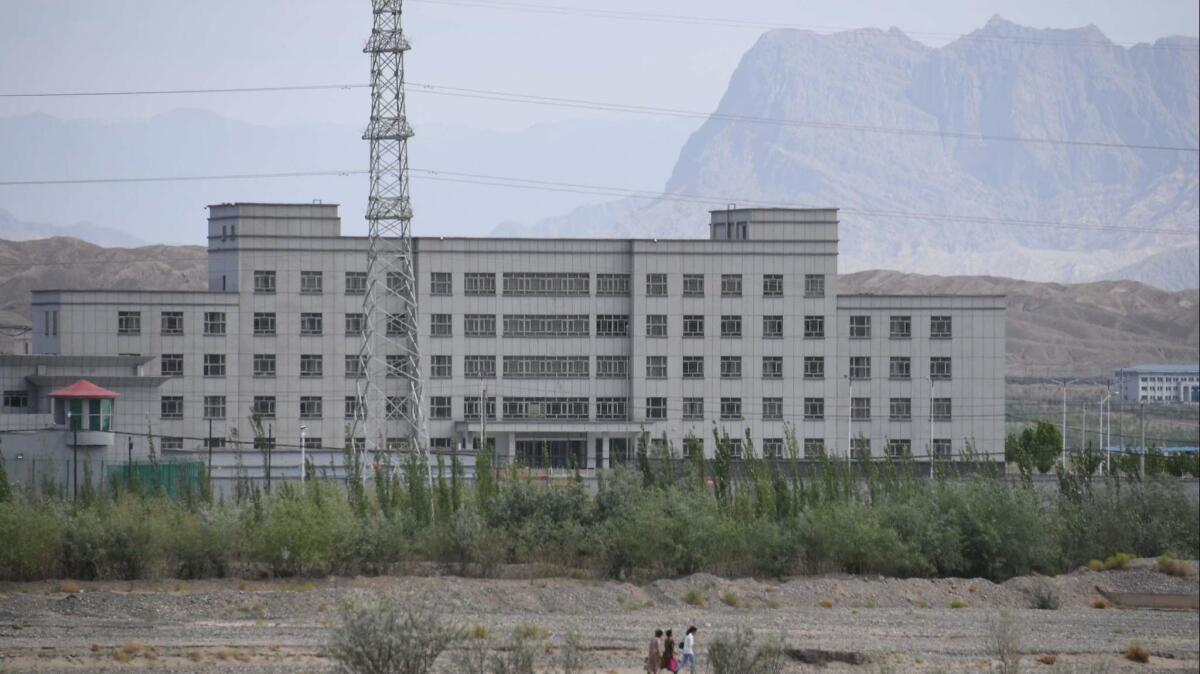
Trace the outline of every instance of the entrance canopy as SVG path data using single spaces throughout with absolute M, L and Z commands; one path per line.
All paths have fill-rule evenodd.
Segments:
M 105 399 L 110 400 L 120 397 L 118 393 L 98 386 L 86 380 L 79 380 L 72 384 L 50 393 L 49 397 L 53 399 L 81 400 L 86 399 L 98 400 Z

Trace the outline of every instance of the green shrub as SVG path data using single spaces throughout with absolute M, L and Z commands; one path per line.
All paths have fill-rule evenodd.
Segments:
M 1104 571 L 1115 570 L 1122 570 L 1128 568 L 1129 564 L 1133 558 L 1129 553 L 1117 553 L 1106 558 L 1103 564 Z
M 703 594 L 697 588 L 688 588 L 682 600 L 687 604 L 692 606 L 701 607 L 705 605 L 706 600 Z
M 334 630 L 327 648 L 328 655 L 345 671 L 357 674 L 430 674 L 438 658 L 447 647 L 462 639 L 464 633 L 458 627 L 444 622 L 436 615 L 403 608 L 403 604 L 399 599 L 385 596 L 346 604 L 342 607 L 341 622 Z
M 1029 592 L 1030 602 L 1030 607 L 1037 610 L 1058 610 L 1061 605 L 1061 601 L 1057 593 L 1047 582 L 1040 582 Z
M 786 656 L 782 640 L 777 637 L 759 641 L 748 627 L 740 626 L 731 634 L 719 634 L 713 638 L 709 648 L 708 657 L 709 665 L 713 674 L 781 674 L 784 670 Z

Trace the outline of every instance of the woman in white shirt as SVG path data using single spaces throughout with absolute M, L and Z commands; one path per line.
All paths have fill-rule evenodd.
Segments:
M 685 667 L 689 667 L 690 674 L 695 674 L 696 670 L 696 662 L 694 650 L 694 635 L 699 630 L 694 626 L 690 626 L 687 630 L 684 638 L 682 642 L 680 668 L 681 672 Z

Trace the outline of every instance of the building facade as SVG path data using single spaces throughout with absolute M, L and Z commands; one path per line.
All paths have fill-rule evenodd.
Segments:
M 1140 402 L 1193 403 L 1200 402 L 1200 364 L 1151 364 L 1119 369 L 1115 373 L 1115 389 L 1118 399 L 1125 402 Z
M 738 209 L 712 212 L 709 239 L 685 240 L 419 238 L 414 240 L 425 414 L 433 447 L 476 447 L 483 423 L 500 456 L 540 467 L 606 467 L 632 458 L 641 432 L 680 451 L 699 447 L 712 456 L 714 430 L 752 440 L 758 453 L 786 457 L 789 431 L 801 455 L 844 454 L 851 443 L 873 455 L 958 456 L 969 446 L 979 453 L 1003 451 L 1005 306 L 1003 296 L 903 296 L 838 294 L 838 226 L 836 209 Z M 281 451 L 305 442 L 320 462 L 337 463 L 353 425 L 362 328 L 367 239 L 342 236 L 335 205 L 228 204 L 210 207 L 208 292 L 42 290 L 33 292 L 35 354 L 137 357 L 163 382 L 140 403 L 149 411 L 133 431 L 151 427 L 164 452 L 189 451 L 208 443 L 222 451 L 255 438 L 251 409 L 266 423 L 269 441 Z M 398 440 L 407 430 L 388 428 Z

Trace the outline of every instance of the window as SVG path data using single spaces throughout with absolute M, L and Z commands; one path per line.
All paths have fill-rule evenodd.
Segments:
M 704 439 L 689 434 L 683 438 L 683 454 L 684 458 L 690 458 L 694 456 L 704 457 Z
M 587 378 L 589 374 L 589 358 L 585 356 L 504 356 L 503 362 L 504 374 L 505 378 L 524 379 L 544 379 Z
M 497 374 L 496 357 L 489 355 L 467 355 L 464 360 L 464 376 L 468 379 L 495 379 Z
M 206 377 L 224 377 L 226 373 L 226 356 L 223 354 L 205 354 L 203 357 L 203 375 Z
M 950 421 L 952 417 L 952 398 L 932 398 L 932 419 L 935 421 Z
M 626 337 L 629 333 L 629 315 L 596 315 L 596 337 Z
M 226 439 L 223 437 L 208 437 L 204 439 L 202 444 L 204 448 L 219 449 L 224 449 L 226 446 Z
M 301 396 L 299 403 L 299 417 L 302 419 L 320 419 L 323 415 L 323 401 L 321 397 L 317 396 Z
M 804 417 L 806 421 L 817 421 L 824 420 L 824 398 L 805 397 L 804 402 Z
M 729 448 L 730 454 L 734 459 L 741 459 L 743 456 L 743 443 L 741 438 L 729 438 Z
M 463 416 L 464 420 L 469 421 L 476 421 L 481 418 L 480 401 L 480 396 L 468 396 L 464 397 Z M 486 412 L 488 420 L 495 420 L 497 417 L 497 404 L 496 397 L 491 396 L 486 399 Z
M 396 337 L 400 337 L 406 334 L 405 328 L 406 324 L 406 315 L 403 313 L 385 313 L 386 328 L 386 336 Z
M 430 374 L 431 378 L 452 378 L 452 356 L 448 355 L 433 355 L 431 358 L 431 365 Z
M 646 406 L 645 415 L 647 420 L 662 420 L 667 418 L 666 398 L 662 397 L 648 397 L 646 400 Z
M 667 376 L 667 356 L 646 356 L 646 379 L 665 379 Z
M 889 419 L 892 421 L 911 421 L 911 398 L 891 398 L 889 402 Z
M 344 364 L 345 376 L 348 378 L 356 378 L 365 375 L 365 367 L 364 359 L 358 355 L 352 354 L 348 354 L 344 356 Z
M 30 399 L 28 391 L 22 390 L 5 390 L 3 394 L 3 407 L 8 408 L 14 408 L 21 409 L 28 408 Z
M 627 274 L 597 274 L 596 293 L 597 296 L 630 296 L 630 276 Z
M 505 314 L 503 318 L 503 332 L 505 337 L 586 337 L 590 335 L 590 323 L 588 314 L 574 315 L 533 315 L 521 314 L 509 315 Z
M 683 297 L 704 297 L 704 276 L 701 274 L 683 274 Z
M 655 273 L 646 275 L 646 295 L 649 297 L 664 297 L 668 295 L 668 291 L 667 274 Z
M 366 407 L 361 402 L 357 396 L 344 396 L 344 418 L 349 419 L 361 419 L 366 417 Z M 347 438 L 348 442 L 351 439 Z
M 783 378 L 783 358 L 778 356 L 764 356 L 762 359 L 762 378 L 767 379 L 779 379 Z
M 805 297 L 812 298 L 820 298 L 825 296 L 825 276 L 821 274 L 805 274 Z
M 118 335 L 139 335 L 141 332 L 141 313 L 137 311 L 118 311 Z
M 274 418 L 276 415 L 276 400 L 274 396 L 254 396 L 252 404 L 252 409 L 253 413 L 262 418 Z
M 779 315 L 767 315 L 763 317 L 763 337 L 769 339 L 777 339 L 783 337 L 783 316 Z
M 205 335 L 224 335 L 224 312 L 204 312 L 204 331 Z
M 867 315 L 855 315 L 850 317 L 850 326 L 849 337 L 852 339 L 866 339 L 871 337 L 871 317 Z
M 762 399 L 762 418 L 765 420 L 781 420 L 783 417 L 783 399 L 780 397 L 766 397 Z
M 225 418 L 226 411 L 225 396 L 204 396 L 204 406 L 203 411 L 205 419 L 218 419 Z
M 852 420 L 862 421 L 870 419 L 870 398 L 866 397 L 853 397 L 851 403 L 851 416 Z
M 704 337 L 704 321 L 705 319 L 703 315 L 685 315 L 683 318 L 683 337 Z
M 464 334 L 469 337 L 494 337 L 496 334 L 496 319 L 495 315 L 489 314 L 466 314 L 464 317 Z M 450 335 L 449 323 L 450 315 L 445 314 L 446 326 L 445 337 Z
M 448 272 L 432 272 L 430 288 L 431 295 L 444 296 L 449 296 L 453 294 L 452 285 L 452 273 Z
M 160 448 L 165 451 L 178 450 L 183 450 L 183 438 L 175 436 L 162 436 L 159 440 Z
M 184 334 L 184 326 L 183 313 L 176 311 L 164 311 L 161 315 L 161 335 L 180 335 Z
M 431 326 L 431 336 L 436 337 L 448 337 L 452 336 L 452 314 L 431 314 L 430 320 Z M 494 317 L 491 317 L 493 328 L 492 334 L 494 335 Z M 474 336 L 468 332 L 467 336 Z M 468 316 L 468 327 L 470 316 Z
M 317 449 L 321 449 L 323 446 L 322 438 L 318 437 L 304 437 L 303 447 L 310 450 Z
M 888 439 L 888 456 L 894 459 L 907 457 L 911 455 L 911 440 L 907 439 Z
M 825 375 L 825 362 L 823 356 L 806 356 L 804 359 L 804 379 L 816 380 L 823 379 Z
M 930 339 L 948 339 L 952 338 L 952 316 L 931 316 Z
M 275 313 L 269 312 L 256 312 L 253 316 L 253 334 L 261 336 L 266 335 L 268 336 L 276 334 L 276 317 Z
M 494 273 L 466 273 L 464 276 L 464 294 L 471 296 L 494 296 L 496 293 L 496 282 Z
M 742 403 L 741 398 L 729 397 L 723 397 L 720 401 L 720 415 L 722 420 L 737 420 L 742 419 Z
M 275 271 L 266 271 L 256 270 L 253 274 L 253 287 L 255 293 L 266 294 L 275 294 L 277 286 Z
M 406 356 L 393 354 L 386 356 L 385 360 L 386 372 L 386 376 L 390 378 L 403 377 L 407 375 L 411 372 L 411 362 Z
M 318 378 L 323 376 L 323 356 L 320 354 L 302 354 L 300 357 L 300 377 L 305 378 Z
M 321 294 L 323 291 L 323 273 L 320 271 L 300 271 L 300 292 L 303 294 Z
M 162 396 L 160 404 L 160 416 L 164 419 L 182 419 L 184 415 L 183 396 Z
M 704 356 L 685 356 L 682 358 L 683 366 L 682 378 L 686 379 L 700 379 L 704 378 Z
M 806 438 L 804 442 L 804 457 L 811 459 L 820 458 L 825 456 L 825 444 L 823 439 L 811 438 Z
M 323 330 L 323 318 L 321 313 L 300 313 L 300 334 L 310 336 L 321 335 Z
M 824 316 L 805 316 L 804 323 L 804 338 L 809 339 L 824 339 Z
M 853 456 L 861 460 L 869 460 L 871 456 L 871 442 L 870 438 L 861 435 L 852 439 L 851 444 L 851 451 Z
M 180 377 L 184 376 L 184 369 L 183 354 L 162 354 L 160 357 L 160 375 L 166 377 Z
M 258 377 L 276 377 L 276 354 L 254 354 L 252 359 L 253 365 L 253 376 Z
M 783 458 L 784 443 L 783 438 L 764 438 L 763 443 L 763 458 L 778 459 Z
M 447 419 L 451 418 L 451 398 L 447 396 L 432 396 L 430 399 L 430 419 Z
M 596 400 L 596 420 L 604 420 L 623 421 L 628 419 L 627 408 L 627 399 L 618 397 L 598 397 Z
M 347 313 L 345 316 L 345 332 L 346 336 L 357 336 L 362 335 L 365 331 L 365 315 L 362 313 Z
M 944 439 L 936 438 L 932 440 L 933 445 L 932 449 L 934 458 L 941 459 L 950 459 L 952 455 L 952 444 L 951 439 L 947 438 Z
M 667 319 L 666 315 L 653 314 L 646 316 L 646 337 L 668 337 Z
M 742 317 L 739 315 L 723 315 L 721 319 L 721 336 L 724 338 L 740 338 L 742 335 Z
M 683 400 L 683 420 L 704 420 L 704 399 L 701 397 L 685 397 Z
M 742 297 L 743 278 L 741 274 L 723 274 L 721 277 L 721 293 L 722 297 Z
M 503 415 L 505 419 L 550 419 L 587 420 L 589 416 L 589 402 L 587 397 L 504 397 L 503 402 Z
M 546 296 L 585 296 L 590 294 L 590 278 L 588 273 L 503 273 L 503 291 L 505 295 L 527 296 L 531 295 Z
M 767 274 L 763 276 L 763 297 L 783 297 L 783 276 L 778 274 Z
M 742 376 L 742 360 L 740 356 L 720 356 L 720 377 L 723 379 L 740 379 Z
M 389 271 L 386 276 L 386 282 L 388 291 L 397 295 L 404 296 L 408 295 L 408 284 L 405 276 L 401 272 L 395 271 Z
M 930 362 L 930 378 L 937 380 L 948 380 L 952 378 L 952 366 L 950 357 L 931 357 Z
M 891 339 L 910 339 L 912 334 L 911 325 L 911 316 L 903 315 L 892 315 L 889 320 L 889 335 Z
M 870 357 L 862 356 L 851 356 L 849 374 L 851 380 L 871 379 L 871 372 Z
M 43 327 L 45 336 L 54 336 L 58 335 L 59 317 L 59 313 L 56 309 L 55 311 L 48 311 L 44 312 L 44 322 Z
M 596 356 L 596 375 L 598 379 L 628 379 L 628 357 L 624 356 Z
M 367 276 L 366 272 L 348 271 L 345 274 L 345 295 L 361 295 L 365 294 L 367 285 Z
M 889 358 L 889 378 L 897 380 L 907 380 L 911 378 L 911 358 L 902 356 L 894 356 Z

